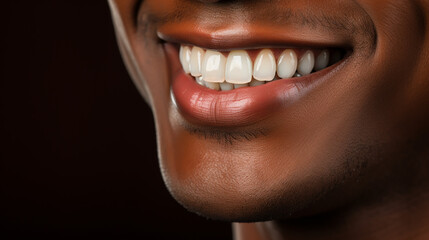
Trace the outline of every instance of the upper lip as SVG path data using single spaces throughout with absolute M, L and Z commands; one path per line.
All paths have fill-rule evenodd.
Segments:
M 322 29 L 316 30 L 308 28 L 285 27 L 280 30 L 272 28 L 265 25 L 255 24 L 250 25 L 240 24 L 227 25 L 223 27 L 200 26 L 196 28 L 194 23 L 190 22 L 181 22 L 179 23 L 170 23 L 159 27 L 157 33 L 159 38 L 167 42 L 194 45 L 208 49 L 221 50 L 223 51 L 236 49 L 270 47 L 283 47 L 336 48 L 351 48 L 353 41 L 349 35 L 345 34 L 340 34 L 334 35 Z

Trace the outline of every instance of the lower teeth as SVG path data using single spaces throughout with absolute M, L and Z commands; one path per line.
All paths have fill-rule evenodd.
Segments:
M 199 77 L 194 77 L 195 81 L 200 85 L 209 88 L 213 90 L 223 91 L 227 91 L 239 88 L 246 87 L 254 87 L 266 84 L 267 83 L 281 79 L 277 75 L 273 80 L 269 81 L 262 81 L 254 79 L 249 83 L 243 84 L 234 84 L 226 82 L 218 83 L 207 82 L 203 80 L 202 76 L 197 76 Z M 302 77 L 302 75 L 297 72 L 293 75 L 294 79 L 296 77 Z

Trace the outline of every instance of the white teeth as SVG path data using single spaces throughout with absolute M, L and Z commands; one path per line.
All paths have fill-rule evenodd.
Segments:
M 307 75 L 311 73 L 313 69 L 315 60 L 314 57 L 314 55 L 312 51 L 309 50 L 304 53 L 304 54 L 300 59 L 298 65 L 297 71 L 303 76 Z
M 224 91 L 229 90 L 230 90 L 234 89 L 234 85 L 230 83 L 225 82 L 218 84 L 220 85 L 220 89 Z
M 191 52 L 190 47 L 186 46 L 181 46 L 180 51 L 180 55 L 179 53 L 181 63 L 185 73 L 190 73 L 191 54 Z
M 277 75 L 281 78 L 288 78 L 292 77 L 295 73 L 297 68 L 297 57 L 296 53 L 292 50 L 290 49 L 286 49 L 288 50 L 283 51 L 278 60 L 277 65 Z
M 193 47 L 191 52 L 190 71 L 192 76 L 201 76 L 201 69 L 202 61 L 204 54 L 204 50 L 201 48 L 197 47 Z
M 243 83 L 245 84 L 234 84 L 234 89 L 245 87 L 248 87 L 250 85 L 247 83 Z
M 225 70 L 226 58 L 220 52 L 209 50 L 207 50 L 205 54 L 204 54 L 202 66 L 202 74 L 204 81 L 209 82 L 217 82 L 219 83 L 224 81 L 225 79 Z
M 323 50 L 317 57 L 315 62 L 315 66 L 314 67 L 315 71 L 318 71 L 323 69 L 326 68 L 329 62 L 329 51 L 325 50 Z
M 249 56 L 246 51 L 242 50 L 235 50 L 230 52 L 227 59 L 226 63 L 225 76 L 226 81 L 230 83 L 239 84 L 249 83 L 252 79 L 252 62 Z
M 215 90 L 226 91 L 249 86 L 252 87 L 259 86 L 280 78 L 284 78 L 301 77 L 309 74 L 313 71 L 319 71 L 340 60 L 342 56 L 339 50 L 328 51 L 326 49 L 322 51 L 315 57 L 313 51 L 308 50 L 298 59 L 295 49 L 286 49 L 276 58 L 272 49 L 261 49 L 255 59 L 254 64 L 249 56 L 248 52 L 244 50 L 232 50 L 226 58 L 222 52 L 211 50 L 207 50 L 197 47 L 181 46 L 179 56 L 181 64 L 185 73 L 190 74 L 194 77 L 197 84 Z
M 218 90 L 220 89 L 220 85 L 219 83 L 207 82 L 205 83 L 206 87 L 207 87 L 214 90 Z
M 253 78 L 257 80 L 264 81 L 270 81 L 274 79 L 276 72 L 276 63 L 274 55 L 272 51 L 268 49 L 265 49 L 260 52 L 256 58 L 254 65 Z

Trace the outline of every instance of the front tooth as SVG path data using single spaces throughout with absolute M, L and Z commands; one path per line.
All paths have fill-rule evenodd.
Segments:
M 312 51 L 309 50 L 304 53 L 304 54 L 300 59 L 298 65 L 297 71 L 303 76 L 307 75 L 311 73 L 313 69 L 315 60 L 314 57 L 314 55 Z
M 225 68 L 226 58 L 220 52 L 209 50 L 207 50 L 204 55 L 203 59 L 202 68 L 201 70 L 204 81 L 209 82 L 223 82 L 225 79 Z
M 207 87 L 214 90 L 218 90 L 220 89 L 220 85 L 219 83 L 211 82 L 205 82 L 206 87 Z
M 190 71 L 192 76 L 201 76 L 201 69 L 202 61 L 204 54 L 204 50 L 201 48 L 197 47 L 193 47 L 191 52 L 190 65 Z
M 234 89 L 234 85 L 230 83 L 225 82 L 218 84 L 220 85 L 220 89 L 224 91 L 229 90 L 230 90 Z
M 179 55 L 180 61 L 182 65 L 183 69 L 185 73 L 190 73 L 191 54 L 191 52 L 190 47 L 186 46 L 181 46 Z
M 323 50 L 317 57 L 315 62 L 315 66 L 314 67 L 315 71 L 318 71 L 323 69 L 326 68 L 329 62 L 329 51 L 325 50 Z
M 227 59 L 226 63 L 225 78 L 227 82 L 235 84 L 240 84 L 249 83 L 252 79 L 252 62 L 249 56 L 246 51 L 242 50 L 235 50 L 230 52 Z
M 268 49 L 263 49 L 258 55 L 255 61 L 254 65 L 253 78 L 257 80 L 264 81 L 270 81 L 274 79 L 276 72 L 276 63 L 274 55 L 272 51 Z
M 277 67 L 277 75 L 281 78 L 289 78 L 293 76 L 296 71 L 297 67 L 297 57 L 296 53 L 292 50 L 291 49 L 287 49 L 283 51 L 278 60 Z

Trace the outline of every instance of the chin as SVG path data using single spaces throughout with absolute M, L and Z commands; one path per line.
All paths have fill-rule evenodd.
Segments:
M 255 222 L 284 219 L 284 220 L 316 215 L 335 210 L 357 199 L 366 199 L 365 190 L 375 186 L 368 184 L 375 179 L 368 179 L 367 176 L 379 170 L 374 166 L 371 171 L 369 162 L 374 156 L 374 152 L 368 150 L 372 146 L 352 146 L 350 151 L 338 153 L 337 157 L 316 154 L 311 158 L 296 155 L 295 158 L 273 159 L 271 155 L 267 156 L 265 151 L 247 153 L 232 154 L 226 158 L 224 153 L 213 151 L 192 151 L 177 143 L 184 151 L 175 151 L 173 159 L 161 159 L 163 176 L 168 189 L 174 198 L 188 210 L 210 219 L 234 222 Z M 229 148 L 242 148 L 238 142 Z M 356 153 L 358 155 L 351 155 L 347 153 Z

